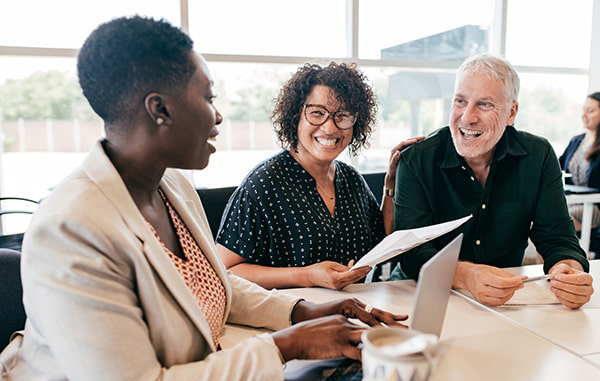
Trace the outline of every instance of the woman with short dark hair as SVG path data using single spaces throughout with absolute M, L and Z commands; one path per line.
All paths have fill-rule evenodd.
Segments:
M 82 165 L 58 185 L 35 212 L 24 241 L 21 266 L 27 320 L 24 333 L 18 334 L 0 355 L 2 380 L 283 380 L 283 363 L 294 358 L 323 358 L 344 356 L 360 359 L 359 341 L 364 327 L 349 321 L 350 316 L 371 325 L 382 323 L 397 325 L 406 317 L 367 307 L 355 298 L 316 305 L 281 293 L 267 291 L 246 280 L 228 274 L 218 256 L 202 206 L 194 187 L 178 169 L 204 169 L 208 164 L 222 117 L 213 104 L 212 80 L 204 59 L 193 51 L 192 41 L 180 30 L 163 21 L 134 17 L 116 19 L 96 28 L 79 52 L 78 69 L 81 86 L 93 109 L 104 119 L 106 136 L 94 146 Z M 219 339 L 225 322 L 268 328 L 279 331 L 257 335 L 229 348 L 220 349 Z

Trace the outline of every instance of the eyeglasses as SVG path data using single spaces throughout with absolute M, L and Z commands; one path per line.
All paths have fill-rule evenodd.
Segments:
M 330 115 L 333 115 L 334 124 L 338 129 L 345 130 L 352 128 L 356 121 L 358 114 L 352 114 L 346 111 L 339 110 L 332 113 L 330 112 L 324 107 L 320 105 L 304 104 L 304 114 L 307 121 L 314 126 L 321 126 L 329 120 Z

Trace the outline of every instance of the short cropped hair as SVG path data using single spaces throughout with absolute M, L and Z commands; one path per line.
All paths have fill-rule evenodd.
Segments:
M 298 141 L 298 127 L 304 103 L 315 85 L 323 85 L 332 90 L 336 99 L 346 111 L 359 114 L 353 128 L 352 136 L 349 146 L 350 153 L 355 155 L 364 147 L 368 147 L 368 140 L 376 121 L 376 117 L 378 108 L 375 95 L 364 74 L 356 68 L 356 64 L 352 63 L 348 64 L 332 62 L 325 67 L 315 64 L 306 64 L 297 70 L 279 92 L 271 118 L 280 145 L 285 148 L 297 149 Z
M 490 76 L 499 81 L 504 85 L 505 93 L 507 101 L 510 105 L 514 101 L 518 101 L 518 97 L 520 89 L 520 80 L 518 74 L 510 63 L 506 60 L 500 57 L 487 53 L 481 53 L 468 58 L 458 67 L 457 79 L 466 73 L 479 73 Z
M 166 21 L 135 16 L 114 19 L 97 27 L 86 40 L 79 52 L 77 64 L 79 82 L 84 94 L 94 111 L 108 124 L 119 121 L 128 120 L 139 103 L 144 101 L 145 96 L 152 92 L 176 93 L 186 87 L 197 68 L 192 57 L 193 42 L 186 34 Z

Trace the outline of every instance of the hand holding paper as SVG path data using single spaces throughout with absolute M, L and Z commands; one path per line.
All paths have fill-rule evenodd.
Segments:
M 461 225 L 471 218 L 472 214 L 459 219 L 438 224 L 414 229 L 396 231 L 386 237 L 378 244 L 354 264 L 350 270 L 365 266 L 374 266 L 422 244 L 438 237 L 453 230 Z

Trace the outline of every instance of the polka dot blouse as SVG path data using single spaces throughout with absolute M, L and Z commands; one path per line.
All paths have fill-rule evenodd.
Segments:
M 251 262 L 267 266 L 282 267 L 304 266 L 328 260 L 346 264 L 352 259 L 356 260 L 361 257 L 385 237 L 382 215 L 375 199 L 362 176 L 352 167 L 336 160 L 335 190 L 336 202 L 333 218 L 318 192 L 314 178 L 286 151 L 282 152 L 261 163 L 249 173 L 230 199 L 226 207 L 216 241 Z

